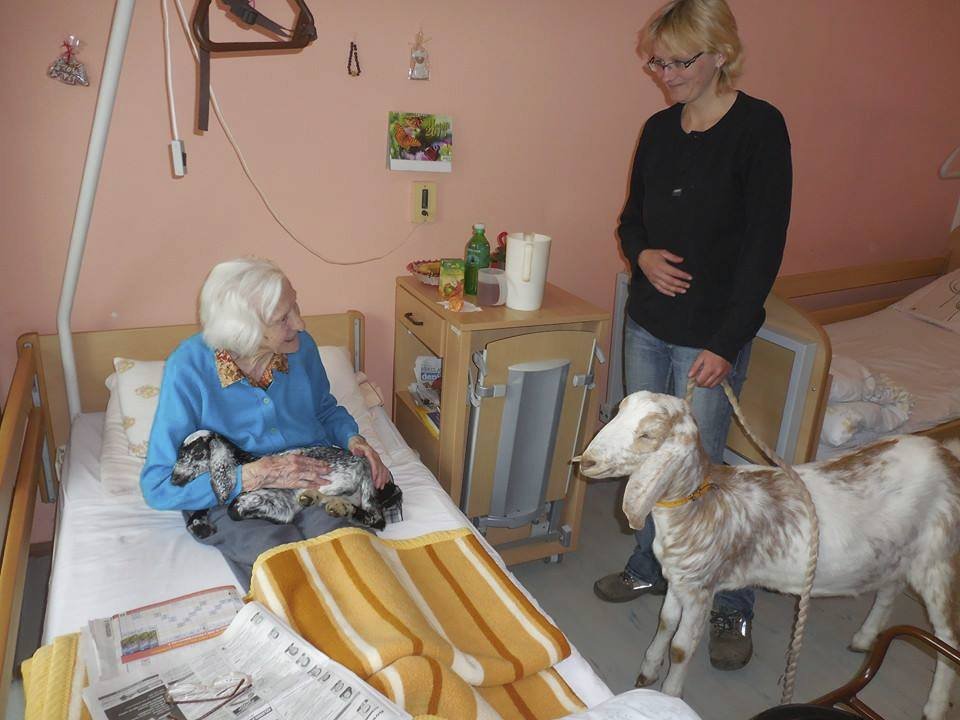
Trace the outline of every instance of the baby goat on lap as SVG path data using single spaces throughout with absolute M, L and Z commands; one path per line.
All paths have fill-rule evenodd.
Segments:
M 231 502 L 228 511 L 232 520 L 261 519 L 278 524 L 289 523 L 306 506 L 321 502 L 332 515 L 351 517 L 353 521 L 377 529 L 385 528 L 384 504 L 397 505 L 400 501 L 401 491 L 391 482 L 379 492 L 374 487 L 370 465 L 366 459 L 334 446 L 313 446 L 286 451 L 280 454 L 297 453 L 324 461 L 329 467 L 328 484 L 315 489 L 262 488 L 242 493 Z M 181 445 L 170 482 L 181 487 L 204 473 L 209 473 L 212 488 L 219 502 L 225 503 L 236 485 L 236 467 L 257 460 L 260 456 L 246 452 L 218 433 L 201 429 L 187 437 Z M 204 536 L 213 530 L 207 526 L 205 510 L 194 514 L 189 522 L 191 531 Z
M 616 417 L 596 435 L 582 456 L 580 470 L 587 477 L 629 476 L 622 506 L 632 528 L 640 529 L 651 510 L 657 529 L 654 550 L 669 584 L 656 635 L 646 651 L 637 685 L 656 682 L 669 646 L 671 662 L 662 690 L 679 696 L 689 662 L 699 642 L 714 592 L 756 585 L 789 594 L 800 594 L 808 556 L 809 520 L 800 488 L 779 468 L 751 465 L 733 467 L 712 465 L 700 445 L 698 428 L 686 402 L 673 396 L 639 392 L 625 398 Z M 812 496 L 820 521 L 820 551 L 813 596 L 852 595 L 876 591 L 876 602 L 850 644 L 853 650 L 867 651 L 889 619 L 895 597 L 908 581 L 924 600 L 937 636 L 955 647 L 960 633 L 957 603 L 951 594 L 960 568 L 960 449 L 918 436 L 896 436 L 838 458 L 795 467 Z M 940 657 L 924 713 L 928 720 L 945 718 L 954 670 Z M 658 501 L 686 498 L 702 487 L 709 488 L 699 499 L 671 508 L 655 506 Z

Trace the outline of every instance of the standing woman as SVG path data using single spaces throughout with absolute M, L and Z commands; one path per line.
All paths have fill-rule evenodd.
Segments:
M 685 397 L 688 380 L 695 382 L 692 406 L 706 453 L 720 464 L 733 410 L 719 385 L 726 378 L 738 395 L 746 376 L 751 342 L 764 321 L 764 303 L 780 267 L 789 219 L 792 183 L 790 143 L 784 120 L 777 108 L 734 88 L 743 63 L 735 18 L 724 0 L 673 0 L 658 11 L 641 32 L 640 47 L 650 72 L 673 105 L 649 118 L 643 130 L 634 159 L 629 196 L 618 229 L 622 251 L 632 270 L 625 334 L 625 376 L 628 393 L 645 390 Z M 715 668 L 730 670 L 745 666 L 752 654 L 753 590 L 717 593 L 711 618 L 710 659 Z M 599 579 L 594 592 L 606 602 L 625 602 L 647 593 L 664 594 L 667 585 L 653 551 L 655 532 L 651 517 L 637 536 L 637 546 L 623 571 Z

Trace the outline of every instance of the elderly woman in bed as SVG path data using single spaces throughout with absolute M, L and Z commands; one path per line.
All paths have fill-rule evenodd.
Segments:
M 291 448 L 315 445 L 338 445 L 369 459 L 376 488 L 384 487 L 390 475 L 376 452 L 359 433 L 356 421 L 334 398 L 314 340 L 306 333 L 293 286 L 277 266 L 268 260 L 245 258 L 220 263 L 211 270 L 200 293 L 200 316 L 203 332 L 184 341 L 167 359 L 145 465 L 141 477 L 141 489 L 147 503 L 155 509 L 191 511 L 209 509 L 208 520 L 216 532 L 199 540 L 220 550 L 244 587 L 248 587 L 254 559 L 262 552 L 278 545 L 320 535 L 348 524 L 345 519 L 332 517 L 321 507 L 306 507 L 290 525 L 277 525 L 261 520 L 234 521 L 227 515 L 227 506 L 240 492 L 263 488 L 313 488 L 325 486 L 327 467 L 322 461 L 296 454 L 265 457 L 237 468 L 236 485 L 225 504 L 219 504 L 206 474 L 180 487 L 170 482 L 181 441 L 200 428 L 216 431 L 252 454 L 267 455 Z

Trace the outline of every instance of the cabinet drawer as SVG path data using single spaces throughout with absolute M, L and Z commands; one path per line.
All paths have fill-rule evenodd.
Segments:
M 397 290 L 397 315 L 400 322 L 409 330 L 435 354 L 442 357 L 443 353 L 444 325 L 444 320 L 425 306 L 421 301 L 403 290 Z

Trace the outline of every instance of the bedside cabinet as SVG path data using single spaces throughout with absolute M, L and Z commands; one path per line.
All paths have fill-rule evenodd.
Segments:
M 402 435 L 452 498 L 510 564 L 538 558 L 558 559 L 577 545 L 585 484 L 569 460 L 580 453 L 592 436 L 598 420 L 599 397 L 594 388 L 598 362 L 604 361 L 603 349 L 608 347 L 609 313 L 551 284 L 547 284 L 541 310 L 526 312 L 498 306 L 471 313 L 452 313 L 438 304 L 437 289 L 410 277 L 399 277 L 396 286 L 393 418 Z M 413 382 L 416 357 L 425 355 L 437 357 L 443 361 L 439 432 L 422 419 L 408 386 Z

